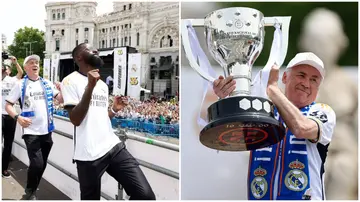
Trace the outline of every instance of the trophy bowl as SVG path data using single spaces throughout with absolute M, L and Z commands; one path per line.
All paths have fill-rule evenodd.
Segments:
M 208 124 L 200 131 L 200 142 L 207 147 L 218 150 L 229 151 L 240 151 L 253 150 L 269 146 L 278 143 L 285 135 L 285 129 L 282 123 L 275 119 L 274 114 L 274 106 L 272 102 L 264 97 L 255 96 L 251 95 L 252 73 L 252 66 L 260 54 L 263 48 L 265 35 L 265 26 L 278 24 L 283 30 L 285 24 L 285 35 L 288 28 L 289 18 L 283 19 L 288 23 L 282 23 L 282 17 L 268 18 L 264 17 L 263 13 L 255 9 L 242 7 L 234 7 L 216 10 L 207 15 L 200 24 L 205 27 L 205 38 L 208 50 L 212 56 L 221 66 L 224 72 L 224 77 L 232 76 L 236 82 L 236 89 L 227 97 L 219 100 L 208 107 Z M 188 37 L 184 37 L 185 33 L 183 31 L 183 42 L 185 51 L 192 67 L 202 76 L 213 83 L 215 79 L 205 74 L 191 57 L 193 54 L 188 45 Z M 287 42 L 280 48 L 287 50 Z M 182 29 L 187 28 L 183 25 Z

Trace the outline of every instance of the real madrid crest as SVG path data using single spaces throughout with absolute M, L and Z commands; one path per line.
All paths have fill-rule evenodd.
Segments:
M 29 107 L 30 109 L 31 103 L 29 96 L 25 96 L 24 99 L 24 108 L 28 109 Z
M 138 84 L 138 80 L 137 77 L 130 77 L 130 84 L 133 85 L 137 85 Z
M 257 176 L 252 180 L 251 185 L 251 191 L 253 195 L 256 199 L 260 199 L 265 196 L 266 192 L 267 194 L 268 186 L 267 182 L 264 177 L 267 173 L 268 172 L 264 169 L 260 167 L 254 171 L 254 175 Z
M 305 165 L 299 161 L 297 160 L 290 163 L 289 166 L 291 169 L 287 174 L 285 177 L 285 184 L 287 188 L 293 191 L 300 191 L 304 190 L 307 186 L 308 182 L 308 178 L 306 174 L 301 170 L 305 168 Z

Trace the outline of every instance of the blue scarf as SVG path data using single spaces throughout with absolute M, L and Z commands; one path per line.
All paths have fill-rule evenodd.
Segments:
M 54 111 L 53 104 L 53 91 L 50 85 L 41 77 L 39 77 L 41 82 L 42 87 L 46 95 L 45 98 L 47 106 L 48 127 L 48 131 L 49 133 L 53 131 L 55 129 L 53 121 L 53 109 Z M 28 78 L 28 77 L 26 74 L 23 80 L 21 92 L 22 91 L 21 101 L 22 105 L 23 107 L 24 105 L 24 101 L 26 90 L 26 86 Z M 30 111 L 28 112 L 23 112 L 22 111 L 21 116 L 26 117 L 31 117 L 35 116 L 35 115 L 34 111 Z
M 264 148 L 256 150 L 250 152 L 250 156 L 248 180 L 248 200 L 294 200 L 309 199 L 307 195 L 307 191 L 310 187 L 310 180 L 306 144 L 306 139 L 297 139 L 290 130 L 286 129 L 286 135 L 282 141 L 274 145 Z M 310 108 L 315 102 L 299 110 L 306 116 Z M 285 125 L 278 113 L 276 107 L 274 111 L 275 117 Z M 278 189 L 275 197 L 274 195 L 274 189 Z M 277 180 L 274 178 L 278 175 Z

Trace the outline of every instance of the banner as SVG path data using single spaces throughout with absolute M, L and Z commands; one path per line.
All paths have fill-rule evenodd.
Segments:
M 127 95 L 138 100 L 140 100 L 140 94 L 141 86 L 140 88 L 141 64 L 141 53 L 132 53 L 134 54 L 129 54 L 128 67 L 128 82 Z
M 126 77 L 127 71 L 126 73 L 127 55 L 127 51 L 126 47 L 122 47 L 120 48 L 115 48 L 114 51 L 114 73 L 113 77 L 114 81 L 113 84 L 113 94 L 116 95 L 125 95 L 126 83 Z
M 51 65 L 50 61 L 52 60 L 49 59 L 44 59 L 43 66 L 43 78 L 46 79 L 50 80 L 50 75 L 51 73 L 50 68 L 51 70 Z
M 59 63 L 60 57 L 60 53 L 54 53 L 52 54 L 51 65 L 51 77 L 50 81 L 52 81 L 54 83 L 59 81 L 58 74 Z

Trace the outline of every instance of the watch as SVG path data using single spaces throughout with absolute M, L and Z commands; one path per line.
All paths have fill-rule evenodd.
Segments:
M 14 120 L 18 121 L 17 120 L 19 115 L 18 114 L 14 116 Z

